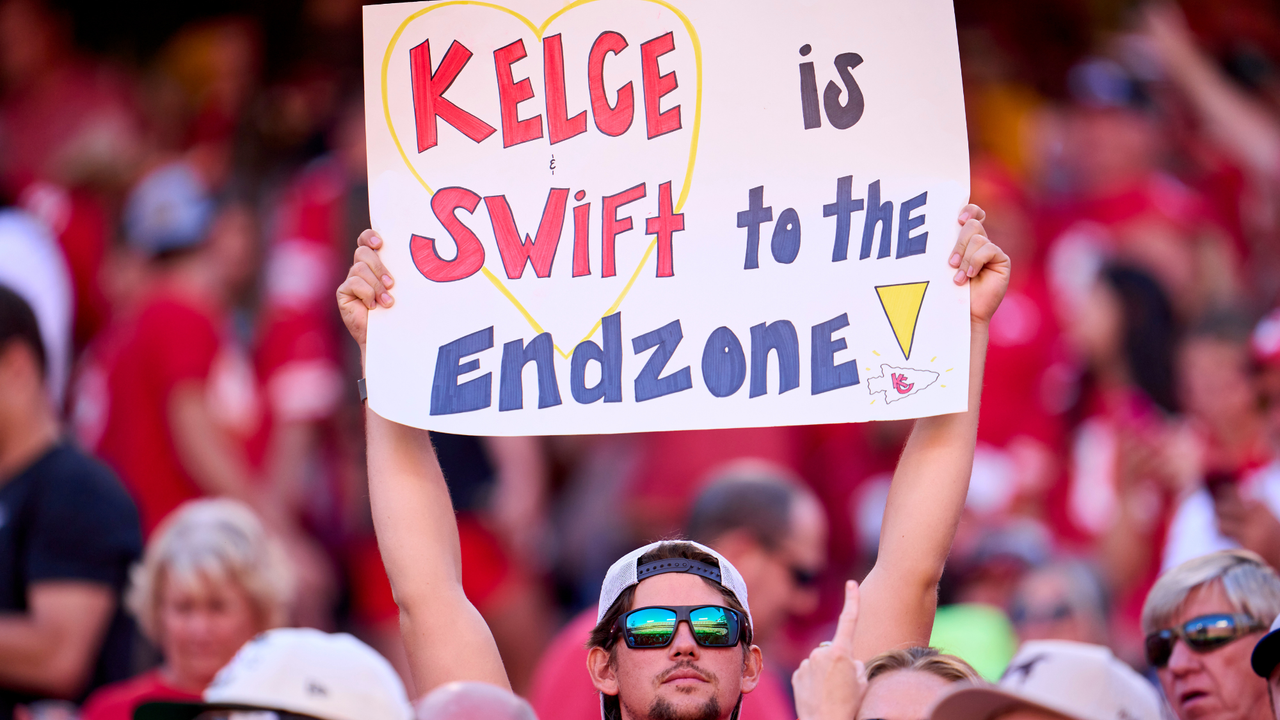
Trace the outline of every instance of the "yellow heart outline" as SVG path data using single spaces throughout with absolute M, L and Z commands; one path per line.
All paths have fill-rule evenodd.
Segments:
M 575 0 L 548 17 L 539 27 L 523 15 L 508 8 L 481 0 L 449 0 L 429 6 L 412 14 L 402 22 L 392 36 L 385 51 L 381 74 L 381 91 L 385 120 L 394 143 L 403 161 L 413 175 L 431 196 L 435 193 L 413 166 L 405 151 L 392 123 L 388 92 L 388 71 L 393 50 L 408 24 L 425 14 L 444 7 L 456 5 L 473 5 L 501 11 L 518 19 L 529 28 L 540 43 L 543 39 L 542 34 L 553 21 L 570 10 L 599 0 Z M 683 187 L 674 208 L 675 214 L 680 212 L 688 196 L 695 166 L 700 126 L 702 87 L 702 56 L 699 38 L 689 18 L 680 10 L 664 0 L 641 0 L 665 7 L 680 18 L 693 43 L 696 71 L 695 111 L 689 155 Z M 485 266 L 480 271 L 517 309 L 536 332 L 540 334 L 544 332 L 543 328 L 498 277 Z M 616 312 L 648 261 L 657 243 L 656 236 L 648 246 L 640 262 L 619 295 L 603 316 L 608 316 Z M 589 340 L 601 327 L 602 319 L 598 319 L 583 341 Z M 556 345 L 555 349 L 566 360 L 570 355 Z

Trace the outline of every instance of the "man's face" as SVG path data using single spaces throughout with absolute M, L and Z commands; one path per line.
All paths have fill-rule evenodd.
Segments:
M 804 617 L 815 610 L 819 599 L 815 581 L 826 565 L 827 523 L 821 506 L 809 496 L 801 496 L 792 504 L 789 533 L 781 545 L 774 549 L 766 548 L 753 538 L 745 543 L 748 547 L 736 550 L 732 544 L 723 548 L 713 544 L 739 569 L 751 593 L 755 638 L 765 645 L 790 617 Z
M 624 720 L 722 720 L 731 714 L 741 694 L 755 689 L 761 669 L 760 650 L 753 645 L 745 655 L 742 644 L 729 648 L 705 648 L 697 645 L 687 622 L 681 622 L 672 641 L 664 648 L 632 649 L 620 640 L 616 646 L 616 662 L 610 667 L 607 651 L 593 647 L 588 662 L 595 686 L 603 693 L 618 696 Z M 725 605 L 724 596 L 699 576 L 681 573 L 668 573 L 644 580 L 637 586 L 632 610 L 649 606 L 706 605 Z
M 1158 675 L 1167 698 L 1180 720 L 1249 720 L 1272 717 L 1268 709 L 1267 682 L 1253 674 L 1250 663 L 1251 652 L 1264 631 L 1259 631 L 1242 637 L 1224 646 L 1205 653 L 1196 653 L 1180 640 L 1176 642 L 1167 666 L 1158 670 Z M 1229 614 L 1235 611 L 1219 582 L 1211 582 L 1192 591 L 1182 609 L 1173 619 L 1171 626 L 1178 627 L 1196 617 L 1212 614 Z

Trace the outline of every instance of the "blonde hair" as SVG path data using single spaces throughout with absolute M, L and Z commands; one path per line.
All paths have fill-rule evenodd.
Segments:
M 866 666 L 866 674 L 868 681 L 893 671 L 906 670 L 925 672 L 952 683 L 967 682 L 983 686 L 986 682 L 971 665 L 955 655 L 944 654 L 932 647 L 915 646 L 905 649 L 888 651 L 873 658 Z
M 202 499 L 185 503 L 164 520 L 148 543 L 142 561 L 133 568 L 126 603 L 145 635 L 153 642 L 160 642 L 159 621 L 160 593 L 166 581 L 183 586 L 206 580 L 218 583 L 235 582 L 246 591 L 264 630 L 284 625 L 293 593 L 293 577 L 281 546 L 268 535 L 255 513 L 243 503 L 228 499 Z
M 1141 622 L 1144 633 L 1152 633 L 1168 625 L 1183 606 L 1192 591 L 1214 582 L 1219 583 L 1227 596 L 1235 612 L 1246 615 L 1265 625 L 1269 625 L 1280 613 L 1280 579 L 1261 557 L 1247 550 L 1234 549 L 1211 553 L 1185 562 L 1169 570 L 1160 576 L 1148 594 L 1142 610 Z

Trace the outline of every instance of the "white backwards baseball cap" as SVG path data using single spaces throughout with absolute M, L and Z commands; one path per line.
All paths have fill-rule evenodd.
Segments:
M 157 702 L 143 704 L 135 711 L 134 720 L 191 720 L 210 710 L 240 711 L 253 718 L 271 717 L 270 713 L 284 713 L 322 720 L 412 720 L 413 712 L 402 681 L 388 661 L 366 644 L 345 633 L 332 634 L 309 628 L 281 628 L 264 632 L 244 645 L 230 662 L 220 670 L 204 693 L 202 703 Z
M 614 563 L 608 571 L 602 585 L 598 608 L 597 623 L 601 621 L 612 605 L 626 589 L 649 577 L 674 572 L 698 574 L 731 591 L 746 611 L 748 624 L 753 627 L 745 582 L 735 568 L 715 550 L 696 542 L 681 540 L 655 542 L 632 551 Z M 640 563 L 640 557 L 665 544 L 688 544 L 716 558 L 719 568 L 714 568 L 699 562 L 680 558 L 666 559 L 645 564 Z
M 597 623 L 601 622 L 608 611 L 626 589 L 650 577 L 667 573 L 691 573 L 705 578 L 729 590 L 742 606 L 746 614 L 748 627 L 754 628 L 751 616 L 746 585 L 740 574 L 732 564 L 716 551 L 699 543 L 683 540 L 667 540 L 652 543 L 632 551 L 614 563 L 608 571 L 602 585 L 598 608 Z M 639 562 L 644 555 L 666 544 L 682 544 L 689 545 L 716 558 L 718 568 L 698 561 L 681 558 L 671 558 L 645 563 Z M 601 693 L 601 712 L 603 720 L 612 720 L 606 696 Z M 733 718 L 737 718 L 740 707 L 734 711 Z
M 1025 641 L 996 686 L 963 686 L 942 698 L 931 712 L 930 720 L 983 720 L 1019 709 L 1039 710 L 1077 720 L 1161 720 L 1163 700 L 1154 686 L 1103 646 L 1061 640 Z

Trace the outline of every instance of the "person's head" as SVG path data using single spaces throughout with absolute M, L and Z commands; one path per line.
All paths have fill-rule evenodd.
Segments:
M 1103 268 L 1073 313 L 1066 318 L 1067 334 L 1074 347 L 1097 374 L 1118 374 L 1140 389 L 1160 407 L 1172 411 L 1177 409 L 1173 366 L 1178 332 L 1176 316 L 1167 295 L 1154 278 L 1140 270 L 1125 266 L 1112 265 Z
M 530 704 L 510 691 L 486 683 L 476 682 L 454 682 L 438 687 L 415 704 L 416 720 L 538 720 Z
M 1144 86 L 1122 66 L 1108 59 L 1093 58 L 1076 65 L 1069 73 L 1068 84 L 1074 101 L 1068 119 L 1063 158 L 1078 188 L 1087 195 L 1105 194 L 1121 190 L 1154 169 L 1161 138 L 1160 126 Z
M 1168 700 L 1181 720 L 1241 720 L 1265 716 L 1268 707 L 1267 682 L 1251 672 L 1250 657 L 1257 640 L 1280 612 L 1280 578 L 1259 556 L 1244 550 L 1228 550 L 1203 556 L 1186 562 L 1164 573 L 1150 590 L 1142 611 L 1142 629 L 1146 635 L 1147 660 L 1154 666 Z
M 742 695 L 755 689 L 762 669 L 761 651 L 752 644 L 752 620 L 745 583 L 735 567 L 710 548 L 687 541 L 663 541 L 640 548 L 614 563 L 603 582 L 597 623 L 589 638 L 588 668 L 595 688 L 601 692 L 603 720 L 722 720 L 736 716 Z
M 1243 420 L 1259 415 L 1261 407 L 1258 385 L 1249 343 L 1252 329 L 1248 318 L 1235 313 L 1211 313 L 1194 326 L 1181 344 L 1178 355 L 1178 384 L 1179 398 L 1186 412 L 1219 431 L 1230 430 Z
M 980 685 L 985 684 L 980 675 L 965 661 L 952 655 L 943 654 L 931 647 L 912 647 L 907 649 L 890 651 L 874 657 L 865 667 L 868 684 L 856 716 L 857 720 L 920 720 L 927 717 L 928 711 L 943 694 L 958 683 Z
M 147 545 L 142 562 L 135 568 L 126 601 L 144 634 L 162 650 L 166 665 L 184 684 L 204 687 L 246 641 L 265 630 L 285 624 L 292 589 L 288 563 L 279 545 L 269 538 L 260 521 L 246 505 L 230 499 L 194 500 L 180 507 L 162 523 Z
M 1108 623 L 1109 607 L 1106 589 L 1097 572 L 1088 564 L 1078 561 L 1061 561 L 1033 569 L 1021 579 L 1014 593 L 1010 610 L 1010 618 L 1021 641 L 1055 639 L 1106 645 L 1109 637 Z
M 278 628 L 265 632 L 245 644 L 203 693 L 203 702 L 146 702 L 135 711 L 134 720 L 233 720 L 267 717 L 278 720 L 412 720 L 413 713 L 402 681 L 388 661 L 367 645 L 346 633 L 331 634 L 308 628 Z
M 818 601 L 816 583 L 826 564 L 827 523 L 822 507 L 814 495 L 785 471 L 762 461 L 739 461 L 723 469 L 695 498 L 685 532 L 691 540 L 715 548 L 737 568 L 752 591 L 753 630 L 758 641 L 771 637 L 789 617 L 806 615 L 814 610 Z
M 47 410 L 51 401 L 46 392 L 45 378 L 47 367 L 45 350 L 36 318 L 29 304 L 11 289 L 0 285 L 0 433 L 12 427 L 14 423 L 29 422 L 36 410 Z
M 130 248 L 148 259 L 160 274 L 175 267 L 196 267 L 213 278 L 223 291 L 230 292 L 242 285 L 251 275 L 256 245 L 254 215 L 247 204 L 232 200 L 215 198 L 203 174 L 193 162 L 177 161 L 162 166 L 150 172 L 134 187 L 126 201 L 123 217 L 123 234 Z
M 1161 720 L 1163 704 L 1156 689 L 1144 678 L 1102 646 L 1059 640 L 1025 642 L 996 686 L 956 686 L 936 704 L 928 717 L 936 720 Z

